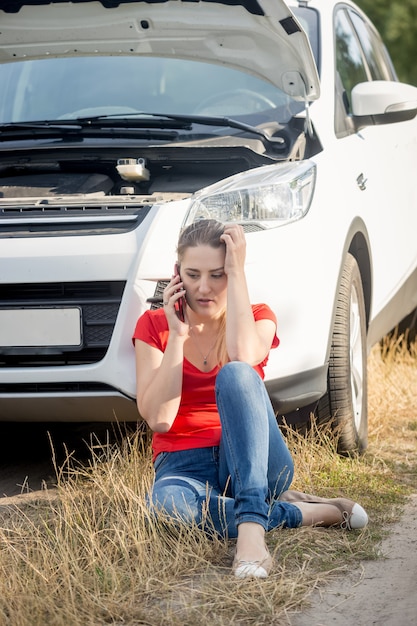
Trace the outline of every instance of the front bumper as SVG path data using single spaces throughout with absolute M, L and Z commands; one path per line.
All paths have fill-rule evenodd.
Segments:
M 174 201 L 152 208 L 138 228 L 130 232 L 111 235 L 35 238 L 3 240 L 0 252 L 1 266 L 6 268 L 1 277 L 3 285 L 36 283 L 121 281 L 124 286 L 113 328 L 105 353 L 96 362 L 31 363 L 14 367 L 0 366 L 0 421 L 135 421 L 139 417 L 134 399 L 136 386 L 134 348 L 131 339 L 137 318 L 150 306 L 145 300 L 154 293 L 158 280 L 167 279 L 172 273 L 175 260 L 175 245 L 188 205 L 187 201 Z M 325 255 L 315 254 L 307 267 L 299 263 L 297 253 L 301 238 L 311 237 L 305 219 L 290 227 L 248 233 L 246 267 L 250 294 L 252 302 L 267 302 L 276 313 L 281 346 L 271 352 L 265 382 L 275 408 L 281 415 L 315 402 L 326 392 L 327 352 L 334 298 Z M 321 301 L 321 308 L 309 307 L 308 302 Z M 315 278 L 324 275 L 325 267 L 327 271 L 326 281 Z

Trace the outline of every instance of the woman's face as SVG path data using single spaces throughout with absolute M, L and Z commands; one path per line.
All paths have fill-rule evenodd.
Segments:
M 200 245 L 195 247 L 190 247 L 185 250 L 181 263 L 180 271 L 186 294 L 187 303 L 195 313 L 202 316 L 215 317 L 226 307 L 227 277 L 224 271 L 225 253 L 225 247 L 214 248 L 208 245 Z

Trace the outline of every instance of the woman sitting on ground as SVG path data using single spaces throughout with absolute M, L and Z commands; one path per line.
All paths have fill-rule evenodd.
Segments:
M 181 233 L 177 249 L 178 269 L 164 291 L 162 308 L 146 312 L 138 320 L 134 334 L 137 375 L 137 403 L 140 414 L 153 431 L 153 456 L 155 476 L 151 497 L 153 507 L 185 523 L 196 523 L 206 532 L 237 539 L 233 570 L 235 576 L 265 578 L 271 569 L 272 560 L 265 543 L 265 532 L 278 527 L 294 528 L 304 525 L 340 526 L 348 529 L 364 527 L 368 521 L 366 513 L 360 505 L 344 498 L 326 499 L 288 490 L 293 477 L 293 461 L 278 426 L 263 380 L 270 349 L 278 346 L 275 315 L 266 304 L 250 304 L 244 268 L 246 244 L 243 228 L 236 224 L 222 224 L 214 220 L 201 220 L 188 227 Z M 183 314 L 178 311 L 182 302 Z

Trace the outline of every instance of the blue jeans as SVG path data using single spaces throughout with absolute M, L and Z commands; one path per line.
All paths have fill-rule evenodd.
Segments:
M 155 461 L 155 480 L 151 495 L 152 502 L 156 510 L 161 510 L 183 523 L 195 523 L 207 532 L 230 538 L 237 537 L 237 526 L 243 522 L 257 522 L 267 531 L 279 527 L 295 528 L 301 525 L 302 517 L 300 510 L 294 504 L 277 501 L 278 496 L 291 485 L 293 474 L 293 461 L 277 424 L 276 418 L 263 381 L 251 366 L 245 363 L 235 361 L 227 364 L 219 371 L 216 380 L 216 400 L 222 427 L 221 446 L 160 453 Z

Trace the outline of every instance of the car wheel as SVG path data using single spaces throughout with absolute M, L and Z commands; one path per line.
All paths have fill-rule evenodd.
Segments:
M 343 455 L 360 452 L 367 448 L 367 361 L 366 338 L 366 317 L 364 297 L 361 277 L 358 265 L 354 257 L 348 253 L 343 270 L 336 306 L 336 313 L 330 351 L 327 392 L 320 400 L 317 407 L 317 420 L 319 427 L 328 423 L 337 438 L 337 451 Z

